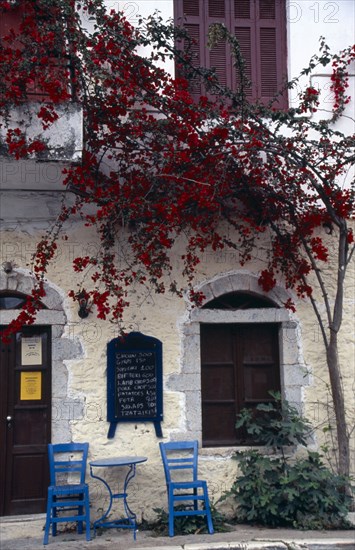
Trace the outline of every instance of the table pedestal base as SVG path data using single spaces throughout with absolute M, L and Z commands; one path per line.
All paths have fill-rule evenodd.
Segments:
M 96 529 L 101 528 L 112 528 L 129 529 L 133 530 L 133 536 L 135 541 L 136 539 L 137 526 L 136 523 L 136 515 L 130 508 L 127 501 L 127 488 L 130 481 L 134 478 L 136 471 L 136 464 L 129 464 L 130 468 L 125 478 L 124 485 L 124 489 L 123 493 L 113 493 L 107 481 L 101 477 L 94 474 L 92 468 L 94 467 L 90 464 L 90 473 L 92 478 L 100 480 L 104 484 L 108 491 L 109 495 L 109 504 L 107 509 L 102 516 L 93 523 L 94 531 L 94 536 L 96 533 Z M 126 518 L 112 520 L 107 519 L 111 511 L 114 500 L 122 500 Z

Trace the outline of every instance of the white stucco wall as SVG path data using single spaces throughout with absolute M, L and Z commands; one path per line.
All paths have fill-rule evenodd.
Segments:
M 52 294 L 60 289 L 61 302 L 58 298 L 52 304 L 56 311 L 62 311 L 60 321 L 55 317 L 53 359 L 53 441 L 68 440 L 90 441 L 90 459 L 116 455 L 146 455 L 148 462 L 139 467 L 131 498 L 132 507 L 147 518 L 153 518 L 153 508 L 165 506 L 166 500 L 162 466 L 153 424 L 136 422 L 118 425 L 114 439 L 107 439 L 108 425 L 106 418 L 106 344 L 118 333 L 111 324 L 96 319 L 93 313 L 87 319 L 79 319 L 76 307 L 66 297 L 66 292 L 76 284 L 69 266 L 74 255 L 95 251 L 98 241 L 78 224 L 72 224 L 68 241 L 59 242 L 59 253 L 48 274 Z M 282 323 L 280 337 L 282 344 L 281 368 L 284 396 L 302 407 L 312 420 L 322 428 L 328 421 L 323 404 L 330 401 L 324 350 L 317 323 L 308 301 L 296 300 L 298 310 L 295 314 L 282 310 L 253 310 L 241 312 L 211 312 L 204 310 L 190 310 L 184 300 L 165 295 L 148 295 L 141 293 L 130 297 L 131 305 L 124 320 L 127 330 L 139 331 L 162 340 L 163 345 L 164 419 L 162 426 L 164 440 L 201 437 L 200 385 L 199 370 L 199 321 L 225 322 L 276 321 Z M 214 262 L 208 252 L 203 259 L 197 281 L 206 294 L 220 295 L 224 291 L 245 289 L 258 290 L 254 273 L 263 265 L 262 258 L 256 260 L 241 270 L 232 251 L 222 251 Z M 212 498 L 216 499 L 222 491 L 229 488 L 237 471 L 237 462 L 231 459 L 236 448 L 201 449 L 201 472 L 209 481 Z M 354 270 L 349 270 L 346 288 L 344 323 L 340 341 L 341 360 L 344 371 L 344 385 L 349 415 L 353 414 L 354 363 L 352 337 Z M 9 224 L 1 239 L 1 260 L 13 261 L 18 265 L 23 265 L 41 232 L 34 222 L 30 234 L 26 231 L 27 224 L 18 223 L 16 227 Z M 16 267 L 11 276 L 1 275 L 1 288 L 25 289 L 16 287 L 15 279 L 21 280 L 24 270 Z M 93 517 L 97 516 L 100 499 L 104 494 L 97 481 L 92 484 Z M 281 282 L 271 297 L 280 303 L 287 295 Z M 2 312 L 0 322 L 8 322 L 12 312 Z M 329 293 L 334 289 L 333 273 L 329 270 Z M 42 315 L 37 322 L 46 322 Z

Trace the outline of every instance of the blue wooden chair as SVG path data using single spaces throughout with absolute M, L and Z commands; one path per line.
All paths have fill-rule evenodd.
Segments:
M 46 520 L 43 544 L 48 544 L 48 537 L 51 524 L 53 537 L 57 534 L 57 523 L 62 522 L 78 522 L 78 534 L 83 533 L 83 520 L 86 524 L 86 540 L 90 541 L 90 523 L 89 490 L 88 485 L 85 481 L 86 467 L 89 443 L 69 443 L 67 444 L 48 444 L 48 450 L 50 473 L 50 485 L 48 488 L 47 509 Z
M 174 536 L 174 518 L 179 516 L 200 515 L 206 515 L 208 530 L 210 534 L 214 533 L 207 487 L 207 482 L 203 480 L 198 480 L 198 441 L 179 441 L 177 442 L 160 443 L 160 450 L 163 462 L 168 494 L 169 522 L 169 537 Z M 191 509 L 179 510 L 174 507 L 184 501 L 190 501 L 191 505 Z M 199 501 L 203 503 L 203 508 L 198 508 Z M 179 478 L 174 481 L 173 477 Z

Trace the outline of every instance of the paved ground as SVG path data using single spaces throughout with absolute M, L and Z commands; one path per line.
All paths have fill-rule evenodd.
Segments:
M 119 550 L 154 550 L 158 548 L 164 548 L 168 550 L 333 550 L 355 550 L 355 530 L 337 531 L 301 531 L 281 529 L 263 529 L 238 525 L 230 532 L 207 535 L 177 536 L 173 538 L 165 537 L 155 537 L 150 531 L 137 532 L 137 541 L 133 540 L 132 532 L 114 529 L 106 530 L 103 534 L 87 542 L 84 535 L 78 535 L 74 533 L 59 533 L 54 539 L 50 534 L 48 550 L 86 549 L 91 550 L 102 550 L 106 549 Z M 43 546 L 43 538 L 44 514 L 34 516 L 0 517 L 0 550 L 37 550 Z

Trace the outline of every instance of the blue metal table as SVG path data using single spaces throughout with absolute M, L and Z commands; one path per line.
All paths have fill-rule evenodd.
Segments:
M 101 459 L 90 462 L 90 474 L 92 478 L 100 480 L 104 484 L 108 491 L 109 495 L 109 501 L 108 508 L 101 517 L 94 522 L 94 534 L 97 528 L 120 528 L 131 529 L 133 530 L 134 540 L 136 540 L 136 515 L 130 508 L 127 501 L 127 496 L 128 484 L 134 477 L 136 473 L 136 465 L 147 461 L 147 457 L 131 456 L 125 456 L 121 457 L 114 457 Z M 127 466 L 130 468 L 126 474 L 122 493 L 114 493 L 109 484 L 104 478 L 94 474 L 93 468 L 106 468 L 125 467 Z M 106 520 L 108 517 L 112 508 L 113 502 L 116 499 L 123 500 L 123 504 L 126 518 L 113 520 Z

